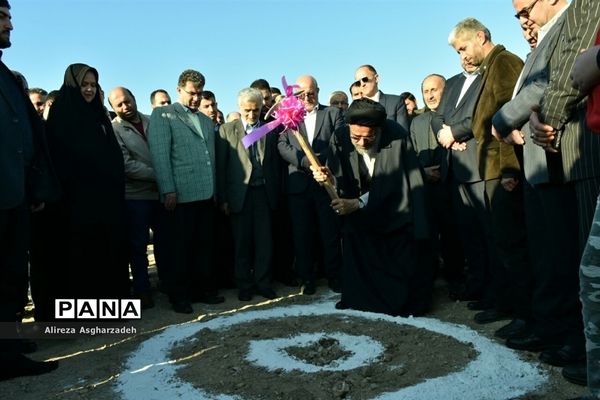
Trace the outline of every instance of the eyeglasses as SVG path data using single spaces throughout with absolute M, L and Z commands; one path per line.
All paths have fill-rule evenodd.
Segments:
M 301 99 L 304 99 L 308 97 L 314 98 L 315 96 L 315 92 L 302 92 L 298 94 L 297 93 L 297 97 Z
M 201 96 L 202 94 L 202 92 L 190 92 L 186 90 L 182 87 L 180 87 L 181 90 L 186 93 L 192 97 L 197 97 L 197 98 Z
M 361 136 L 350 134 L 350 137 L 353 142 L 360 142 L 362 139 L 364 143 L 371 143 L 375 141 L 377 136 L 375 134 L 373 135 L 365 136 Z
M 366 76 L 358 80 L 353 83 L 353 86 L 360 86 L 362 82 L 363 83 L 367 83 L 375 78 L 370 78 Z
M 519 19 L 521 18 L 528 19 L 530 15 L 531 12 L 539 0 L 534 0 L 530 5 L 523 8 L 516 14 L 515 13 L 515 18 Z

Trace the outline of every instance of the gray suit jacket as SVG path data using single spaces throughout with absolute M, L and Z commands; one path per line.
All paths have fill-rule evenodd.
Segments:
M 384 92 L 379 91 L 380 95 L 379 99 L 379 103 L 385 108 L 386 112 L 387 118 L 392 120 L 396 122 L 404 128 L 407 133 L 409 131 L 410 125 L 405 103 L 400 96 L 394 95 L 389 95 L 382 93 Z
M 492 122 L 497 131 L 502 137 L 506 137 L 515 129 L 522 130 L 525 137 L 525 143 L 523 151 L 524 167 L 525 176 L 528 182 L 533 185 L 562 179 L 562 167 L 559 156 L 544 151 L 541 147 L 534 144 L 529 138 L 531 131 L 528 124 L 532 106 L 539 104 L 542 98 L 550 77 L 550 60 L 556 48 L 560 36 L 559 34 L 565 22 L 565 13 L 558 20 L 539 45 L 529 55 L 523 68 L 521 76 L 516 85 L 516 96 L 502 107 L 493 117 Z
M 217 171 L 217 198 L 220 204 L 227 203 L 231 212 L 236 213 L 242 211 L 252 171 L 249 149 L 245 148 L 241 141 L 246 134 L 241 119 L 221 125 L 216 145 Z M 258 153 L 262 166 L 262 170 L 265 181 L 265 186 L 269 207 L 274 210 L 277 206 L 280 189 L 280 158 L 277 148 L 277 133 L 271 132 L 256 143 L 259 147 Z
M 435 134 L 442 128 L 442 123 L 451 127 L 455 141 L 467 144 L 467 149 L 463 151 L 447 151 L 448 156 L 443 159 L 441 169 L 442 179 L 446 179 L 452 162 L 452 172 L 456 181 L 463 183 L 470 183 L 482 181 L 479 173 L 477 151 L 477 143 L 473 135 L 471 125 L 473 113 L 481 80 L 480 75 L 476 78 L 458 104 L 457 101 L 466 78 L 460 73 L 447 80 L 440 105 L 432 117 L 432 127 Z
M 180 103 L 176 103 L 163 107 L 155 108 L 151 116 L 148 137 L 149 145 L 161 197 L 164 201 L 164 195 L 168 193 L 177 193 L 177 202 L 182 203 L 211 199 L 215 191 L 215 144 L 214 123 L 202 113 L 193 114 L 198 117 L 200 130 L 198 130 L 192 120 L 192 114 L 188 113 Z
M 600 26 L 600 2 L 596 0 L 574 0 L 565 14 L 566 19 L 559 34 L 560 38 L 555 51 L 550 61 L 550 81 L 545 91 L 540 104 L 541 108 L 540 116 L 542 121 L 558 130 L 564 130 L 560 144 L 560 150 L 566 182 L 587 179 L 600 176 L 600 135 L 594 134 L 588 128 L 585 120 L 586 110 L 586 101 L 584 95 L 571 87 L 570 73 L 580 49 L 593 46 L 596 34 Z

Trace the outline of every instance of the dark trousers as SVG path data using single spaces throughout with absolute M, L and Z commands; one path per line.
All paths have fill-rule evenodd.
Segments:
M 162 204 L 157 200 L 126 200 L 128 222 L 129 244 L 129 262 L 133 279 L 133 290 L 137 293 L 147 292 L 151 290 L 148 273 L 148 269 L 147 246 L 149 242 L 149 229 L 153 230 L 153 238 L 154 252 L 157 268 L 162 268 L 163 245 L 164 237 L 160 224 L 161 220 L 160 216 L 161 212 L 165 212 Z
M 527 235 L 530 251 L 530 256 L 533 273 L 532 312 L 535 332 L 540 336 L 548 337 L 557 336 L 569 336 L 578 331 L 582 334 L 581 308 L 578 296 L 579 281 L 578 276 L 579 264 L 577 206 L 574 184 L 541 184 L 534 187 L 526 183 L 525 188 L 525 202 Z
M 22 311 L 22 304 L 23 296 L 27 296 L 27 257 L 30 223 L 30 212 L 26 205 L 12 209 L 0 210 L 0 322 L 15 322 L 17 313 Z M 16 345 L 16 324 L 13 338 L 0 338 L 0 362 L 8 361 L 16 357 L 19 352 Z
M 439 182 L 435 183 L 426 183 L 425 187 L 427 197 L 428 207 L 431 211 L 431 225 L 433 242 L 437 250 L 437 256 L 442 258 L 443 262 L 443 268 L 442 273 L 444 278 L 448 281 L 460 281 L 463 276 L 463 272 L 465 264 L 465 258 L 462 245 L 457 227 L 456 216 L 453 210 L 451 196 L 451 185 L 447 182 Z
M 259 289 L 265 289 L 270 288 L 272 271 L 272 256 L 273 250 L 271 224 L 271 214 L 264 186 L 253 187 L 249 186 L 247 190 L 242 211 L 231 214 L 231 220 L 235 246 L 235 278 L 237 286 L 240 290 L 248 290 L 255 286 Z
M 490 283 L 487 295 L 499 310 L 512 313 L 522 319 L 527 319 L 530 314 L 530 305 L 531 281 L 525 222 L 523 194 L 523 184 L 519 183 L 512 191 L 506 191 L 501 184 L 499 179 L 487 180 L 485 184 L 487 199 L 492 221 L 492 232 L 495 249 L 495 262 L 490 263 Z
M 492 258 L 491 249 L 491 219 L 485 203 L 485 185 L 483 181 L 471 183 L 461 183 L 454 181 L 452 186 L 453 194 L 453 205 L 457 212 L 457 224 L 467 261 L 466 278 L 466 284 L 467 292 L 473 297 L 481 297 L 489 280 L 490 272 L 490 263 Z
M 26 206 L 5 210 L 0 210 L 0 322 L 11 322 L 16 320 L 16 314 L 22 311 L 23 298 L 27 296 L 28 268 L 28 259 L 27 254 L 29 243 L 30 219 L 30 211 Z
M 165 234 L 168 238 L 168 251 L 172 256 L 167 268 L 163 270 L 165 289 L 172 302 L 183 300 L 189 301 L 196 297 L 216 293 L 216 286 L 214 281 L 213 260 L 214 242 L 213 238 L 214 230 L 214 216 L 213 199 L 184 203 L 178 203 L 173 211 L 166 213 L 165 222 Z
M 314 281 L 315 277 L 314 268 L 316 253 L 314 245 L 314 239 L 318 235 L 322 250 L 325 273 L 329 279 L 341 279 L 341 250 L 339 220 L 330 205 L 331 201 L 325 190 L 312 181 L 306 191 L 302 193 L 289 195 L 289 204 L 294 244 L 294 252 L 296 259 L 296 272 L 299 278 L 304 281 Z

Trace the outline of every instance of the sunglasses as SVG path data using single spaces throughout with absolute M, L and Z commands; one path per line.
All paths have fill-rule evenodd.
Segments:
M 519 19 L 521 18 L 528 19 L 530 15 L 531 12 L 539 0 L 534 0 L 529 6 L 525 7 L 522 9 L 516 14 L 515 13 L 515 18 Z
M 358 80 L 353 83 L 353 86 L 360 86 L 362 82 L 363 83 L 367 83 L 375 78 L 370 78 L 365 76 L 365 77 L 362 78 Z

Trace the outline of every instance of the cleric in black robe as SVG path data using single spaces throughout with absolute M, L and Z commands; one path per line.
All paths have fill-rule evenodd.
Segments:
M 424 314 L 429 309 L 433 284 L 434 268 L 433 252 L 429 245 L 422 174 L 408 132 L 394 121 L 387 120 L 385 110 L 381 105 L 369 99 L 363 98 L 352 103 L 345 116 L 348 125 L 335 131 L 330 143 L 331 151 L 326 167 L 314 173 L 316 181 L 323 181 L 328 173 L 334 175 L 340 199 L 333 200 L 331 205 L 343 221 L 343 261 L 342 298 L 335 308 L 348 308 L 403 316 Z
M 124 163 L 121 151 L 101 100 L 98 73 L 95 69 L 84 64 L 72 64 L 66 70 L 63 84 L 49 114 L 47 125 L 47 134 L 50 151 L 62 189 L 62 197 L 58 203 L 50 205 L 51 214 L 47 222 L 54 220 L 53 226 L 46 226 L 46 237 L 52 241 L 52 249 L 46 248 L 49 262 L 48 282 L 45 288 L 46 302 L 53 302 L 53 298 L 123 298 L 129 296 L 129 275 L 128 271 L 126 227 L 124 223 L 125 191 Z

